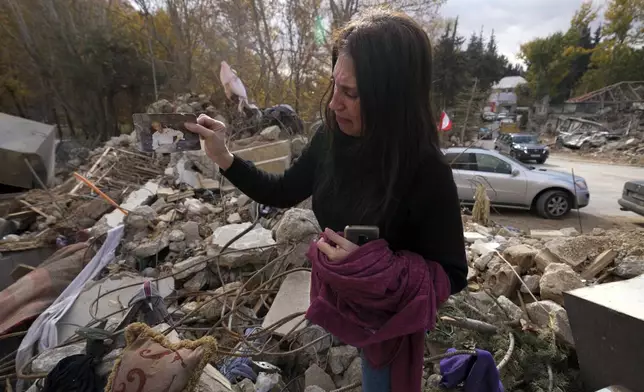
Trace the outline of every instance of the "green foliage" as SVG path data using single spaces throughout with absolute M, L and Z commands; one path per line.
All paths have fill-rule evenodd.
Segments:
M 477 80 L 477 91 L 486 95 L 483 99 L 487 101 L 487 93 L 492 85 L 508 74 L 520 73 L 520 69 L 508 63 L 508 59 L 498 53 L 495 35 L 493 31 L 487 42 L 482 35 L 472 34 L 465 49 L 463 47 L 466 39 L 458 34 L 458 19 L 447 22 L 443 33 L 440 37 L 434 49 L 434 84 L 437 109 L 452 108 L 460 106 L 463 100 L 469 101 L 474 80 Z
M 643 36 L 644 8 L 644 0 L 610 0 L 603 16 L 605 25 L 598 26 L 592 34 L 590 26 L 598 17 L 598 12 L 589 1 L 584 2 L 572 19 L 568 31 L 554 33 L 544 38 L 538 38 L 522 45 L 520 56 L 527 65 L 526 77 L 533 98 L 538 99 L 548 95 L 553 103 L 560 103 L 574 96 L 580 95 L 621 81 L 644 79 L 644 71 L 641 66 L 644 55 L 641 45 Z

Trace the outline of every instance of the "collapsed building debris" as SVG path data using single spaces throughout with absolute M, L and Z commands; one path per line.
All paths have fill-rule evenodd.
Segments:
M 10 352 L 0 362 L 0 378 L 14 382 L 46 378 L 62 360 L 77 355 L 92 355 L 96 338 L 104 346 L 94 372 L 104 380 L 129 348 L 123 332 L 130 325 L 143 321 L 173 344 L 213 336 L 217 342 L 216 352 L 200 373 L 195 390 L 206 392 L 239 391 L 361 391 L 361 360 L 358 349 L 349 346 L 303 318 L 309 304 L 310 264 L 304 254 L 321 230 L 311 210 L 296 207 L 285 211 L 258 205 L 222 179 L 216 166 L 199 151 L 164 157 L 137 153 L 131 135 L 125 135 L 88 154 L 88 163 L 59 185 L 45 190 L 33 190 L 2 206 L 6 222 L 14 222 L 0 244 L 0 252 L 14 253 L 47 246 L 67 255 L 66 266 L 73 276 L 61 276 L 59 286 L 69 284 L 102 247 L 110 230 L 123 226 L 122 237 L 107 266 L 85 284 L 56 327 L 56 345 L 40 350 L 19 366 Z M 574 364 L 575 335 L 568 318 L 564 293 L 571 290 L 630 278 L 644 274 L 644 249 L 641 244 L 642 230 L 596 230 L 584 235 L 574 229 L 522 232 L 506 227 L 484 226 L 464 218 L 469 268 L 467 290 L 452 297 L 439 312 L 437 328 L 426 336 L 424 391 L 440 390 L 441 372 L 439 360 L 457 355 L 477 355 L 476 348 L 489 352 L 498 364 L 501 378 L 508 390 L 574 390 L 580 383 Z M 307 144 L 301 137 L 288 138 L 282 130 L 268 127 L 250 138 L 234 140 L 234 151 L 268 170 L 283 171 L 300 152 L 295 142 Z M 0 339 L 20 332 L 15 329 L 37 317 L 56 298 L 33 291 L 35 298 L 25 298 L 29 314 L 19 317 L 7 316 Z M 21 277 L 4 294 L 33 283 L 36 276 L 58 274 L 64 267 L 52 268 L 60 254 Z
M 553 130 L 556 135 L 554 147 L 559 149 L 575 151 L 579 154 L 613 162 L 640 165 L 644 164 L 644 82 L 621 82 L 581 96 L 570 99 L 566 103 L 566 113 L 574 111 L 575 115 L 557 117 L 554 122 L 549 122 L 546 131 Z

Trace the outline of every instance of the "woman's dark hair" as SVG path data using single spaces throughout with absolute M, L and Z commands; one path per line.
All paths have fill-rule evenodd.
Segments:
M 365 214 L 377 213 L 382 220 L 400 198 L 400 193 L 408 189 L 419 165 L 429 156 L 442 157 L 438 136 L 437 125 L 431 109 L 432 65 L 432 51 L 428 36 L 416 22 L 405 14 L 383 9 L 377 9 L 361 14 L 337 32 L 332 52 L 332 64 L 334 68 L 340 54 L 348 55 L 353 61 L 361 109 L 362 131 L 360 142 L 358 165 L 363 165 L 361 172 L 371 174 L 363 178 L 363 184 L 369 184 L 371 188 L 361 208 Z M 339 131 L 333 111 L 329 109 L 333 88 L 332 82 L 326 105 L 323 109 L 325 124 L 331 135 Z

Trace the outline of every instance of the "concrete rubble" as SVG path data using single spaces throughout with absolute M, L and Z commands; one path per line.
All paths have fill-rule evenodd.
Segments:
M 113 204 L 74 181 L 63 181 L 59 188 L 30 192 L 19 211 L 11 210 L 23 230 L 0 242 L 1 252 L 15 252 L 53 245 L 60 247 L 93 238 L 100 243 L 108 229 L 124 224 L 124 234 L 113 260 L 95 281 L 88 282 L 57 328 L 60 343 L 75 341 L 79 327 L 96 326 L 95 319 L 107 322 L 101 327 L 114 332 L 121 323 L 147 318 L 145 312 L 133 315 L 130 301 L 148 280 L 168 309 L 168 318 L 154 328 L 167 332 L 173 341 L 184 339 L 194 340 L 208 334 L 216 338 L 222 351 L 203 371 L 197 390 L 205 392 L 257 391 L 260 385 L 274 384 L 274 390 L 331 391 L 347 387 L 360 392 L 362 361 L 357 348 L 348 346 L 319 327 L 308 324 L 303 315 L 309 306 L 310 264 L 304 253 L 321 230 L 313 212 L 307 208 L 278 209 L 262 206 L 222 180 L 218 171 L 199 151 L 169 157 L 149 157 L 130 150 L 131 137 L 127 135 L 90 154 L 84 173 L 102 189 L 103 182 L 116 186 L 106 190 Z M 427 357 L 442 354 L 448 348 L 486 348 L 500 361 L 508 347 L 508 331 L 523 341 L 522 353 L 510 355 L 511 366 L 502 375 L 505 382 L 518 381 L 530 366 L 525 358 L 536 355 L 529 344 L 540 345 L 536 351 L 557 345 L 574 350 L 574 340 L 562 293 L 586 286 L 628 279 L 644 274 L 643 231 L 559 229 L 524 233 L 509 227 L 476 225 L 464 217 L 466 248 L 469 266 L 467 290 L 451 297 L 439 313 L 437 330 L 427 335 Z M 249 137 L 253 140 L 236 139 L 237 147 L 253 161 L 277 170 L 286 168 L 306 143 L 302 135 L 288 141 L 282 128 L 270 126 Z M 28 369 L 30 373 L 47 373 L 62 359 L 85 351 L 86 343 L 82 341 L 40 353 Z M 119 181 L 118 173 L 107 166 L 116 164 L 138 166 L 145 162 L 151 168 L 135 185 L 129 177 Z M 230 373 L 231 350 L 247 355 L 256 374 L 250 378 Z M 196 110 L 214 111 L 208 106 L 194 105 L 188 100 L 177 107 L 168 101 L 153 104 L 154 111 Z M 102 358 L 100 374 L 106 374 L 124 347 L 121 343 Z M 437 371 L 426 365 L 425 380 L 435 380 Z M 530 377 L 549 377 L 546 367 L 532 372 Z M 458 335 L 476 328 L 475 335 Z M 560 372 L 555 377 L 569 377 Z

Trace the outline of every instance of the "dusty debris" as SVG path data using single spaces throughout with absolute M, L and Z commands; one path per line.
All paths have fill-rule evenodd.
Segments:
M 563 305 L 563 292 L 571 290 L 585 286 L 581 278 L 569 265 L 557 263 L 552 263 L 546 267 L 545 271 L 540 280 L 540 294 L 542 299 L 548 299 Z
M 32 231 L 13 234 L 0 243 L 0 250 L 55 243 L 56 239 L 73 243 L 85 238 L 75 233 L 78 228 L 89 228 L 88 233 L 98 238 L 107 229 L 124 223 L 127 232 L 111 263 L 97 282 L 90 282 L 57 328 L 61 341 L 73 339 L 79 326 L 98 325 L 95 319 L 108 321 L 109 328 L 117 328 L 130 313 L 130 300 L 149 281 L 165 301 L 169 323 L 157 325 L 173 339 L 198 339 L 207 334 L 217 337 L 220 351 L 203 372 L 197 390 L 202 392 L 253 391 L 266 380 L 276 383 L 274 390 L 328 391 L 361 382 L 361 363 L 358 349 L 344 345 L 317 325 L 308 325 L 303 316 L 309 305 L 310 274 L 305 252 L 321 230 L 312 210 L 295 208 L 284 211 L 259 205 L 221 180 L 217 167 L 200 152 L 178 154 L 172 158 L 147 156 L 131 151 L 131 135 L 125 135 L 89 155 L 87 166 L 80 171 L 110 197 L 120 209 L 73 180 L 53 190 L 56 204 L 46 192 L 32 191 L 8 213 L 31 219 Z M 554 364 L 553 382 L 562 390 L 577 379 L 567 370 L 569 346 L 575 345 L 563 300 L 563 292 L 586 285 L 629 278 L 644 273 L 641 232 L 604 231 L 594 230 L 588 235 L 571 228 L 523 233 L 511 227 L 485 226 L 464 220 L 469 269 L 467 290 L 451 298 L 440 311 L 438 330 L 428 335 L 426 357 L 443 353 L 449 346 L 461 349 L 482 348 L 491 352 L 498 363 L 508 352 L 510 331 L 521 349 L 513 351 L 502 374 L 505 383 L 534 392 L 533 384 L 546 391 L 549 378 L 546 363 Z M 250 137 L 235 136 L 232 146 L 246 158 L 276 172 L 289 166 L 292 158 L 299 156 L 307 141 L 298 135 L 290 141 L 282 139 L 291 135 L 283 129 L 260 125 Z M 176 110 L 209 111 L 208 98 L 190 95 L 175 102 L 156 102 L 152 108 L 157 111 Z M 50 371 L 59 359 L 84 350 L 84 342 L 60 352 L 47 352 L 32 363 L 31 372 Z M 234 358 L 254 369 L 255 376 L 232 377 L 223 363 Z M 106 374 L 123 349 L 114 347 L 103 360 L 100 371 Z M 426 365 L 425 379 L 436 379 L 435 369 Z M 280 373 L 264 372 L 266 364 L 280 368 Z M 468 330 L 473 324 L 486 327 L 475 331 Z

